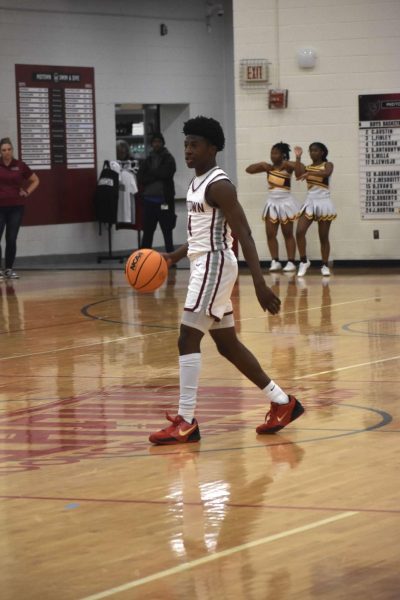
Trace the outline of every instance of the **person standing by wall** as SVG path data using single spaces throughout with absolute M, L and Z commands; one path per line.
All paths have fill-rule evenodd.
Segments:
M 162 133 L 157 133 L 152 136 L 151 144 L 152 150 L 139 168 L 137 176 L 138 182 L 141 187 L 143 202 L 143 234 L 141 248 L 152 248 L 154 233 L 158 223 L 163 233 L 165 247 L 165 252 L 174 252 L 173 237 L 173 231 L 176 219 L 175 212 L 175 189 L 173 177 L 176 171 L 176 164 L 174 158 L 165 146 L 165 141 Z
M 284 238 L 288 260 L 282 271 L 289 272 L 296 271 L 295 260 L 296 244 L 293 232 L 293 225 L 299 214 L 299 207 L 290 191 L 291 177 L 294 170 L 294 163 L 289 161 L 290 146 L 286 143 L 280 142 L 271 147 L 271 163 L 263 162 L 251 164 L 245 169 L 248 174 L 267 173 L 267 180 L 269 188 L 268 198 L 263 211 L 262 217 L 265 222 L 267 241 L 272 260 L 269 270 L 270 272 L 279 271 L 283 268 L 279 258 L 279 248 L 277 236 L 279 224 Z
M 322 262 L 321 272 L 322 276 L 330 276 L 330 270 L 328 264 L 330 251 L 329 232 L 331 223 L 337 216 L 336 210 L 330 198 L 329 180 L 334 168 L 334 163 L 327 161 L 328 151 L 327 147 L 321 142 L 315 142 L 309 145 L 309 153 L 313 164 L 306 166 L 301 162 L 302 148 L 297 146 L 294 149 L 296 157 L 295 168 L 296 178 L 307 182 L 308 193 L 304 204 L 301 209 L 301 213 L 296 232 L 296 237 L 300 258 L 300 263 L 297 276 L 303 278 L 311 264 L 306 255 L 306 233 L 313 221 L 317 221 L 320 242 Z
M 39 178 L 30 168 L 27 164 L 13 157 L 13 147 L 9 138 L 2 138 L 0 141 L 0 243 L 4 230 L 6 231 L 5 268 L 4 273 L 1 268 L 1 252 L 0 255 L 0 279 L 18 279 L 19 277 L 13 269 L 17 247 L 16 243 L 18 234 L 24 213 L 25 201 L 39 185 Z

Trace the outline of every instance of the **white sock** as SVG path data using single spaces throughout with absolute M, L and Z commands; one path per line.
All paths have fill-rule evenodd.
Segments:
M 287 394 L 272 380 L 270 382 L 263 390 L 266 395 L 270 401 L 279 404 L 289 404 L 289 398 Z
M 178 414 L 183 417 L 183 419 L 189 423 L 191 423 L 194 416 L 197 400 L 198 383 L 201 369 L 201 353 L 194 353 L 190 354 L 179 356 L 180 378 L 180 388 L 179 409 Z

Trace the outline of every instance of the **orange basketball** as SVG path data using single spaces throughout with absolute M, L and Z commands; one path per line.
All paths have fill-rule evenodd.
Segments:
M 168 271 L 168 267 L 166 261 L 163 256 L 156 251 L 151 249 L 140 249 L 131 254 L 126 263 L 125 268 L 125 275 L 128 282 L 136 291 L 143 292 L 150 292 L 154 291 L 160 287 L 166 279 Z

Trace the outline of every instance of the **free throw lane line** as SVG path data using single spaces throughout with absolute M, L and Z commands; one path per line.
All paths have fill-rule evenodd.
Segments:
M 250 542 L 233 547 L 229 549 L 212 554 L 153 574 L 143 578 L 134 580 L 116 587 L 83 598 L 80 600 L 100 600 L 125 591 L 153 582 L 157 580 L 184 572 L 213 561 L 221 559 L 246 550 L 300 533 L 315 529 L 358 514 L 358 511 L 348 511 L 331 517 L 313 522 L 306 525 L 285 531 Z
M 299 376 L 294 377 L 293 380 L 299 380 L 330 373 L 334 372 L 338 372 L 361 367 L 366 366 L 370 366 L 372 365 L 386 362 L 400 359 L 400 355 L 390 357 L 376 360 L 357 364 L 350 365 L 329 370 L 318 372 L 313 373 L 305 375 Z

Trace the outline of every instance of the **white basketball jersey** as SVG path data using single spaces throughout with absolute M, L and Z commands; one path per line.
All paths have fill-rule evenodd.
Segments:
M 233 239 L 231 234 L 231 230 L 226 220 L 222 211 L 218 208 L 212 207 L 207 203 L 205 198 L 207 189 L 212 183 L 222 180 L 226 180 L 230 181 L 228 176 L 223 170 L 216 166 L 206 173 L 198 177 L 194 177 L 189 186 L 187 194 L 188 228 L 188 257 L 190 258 L 202 253 L 223 250 L 232 248 Z

